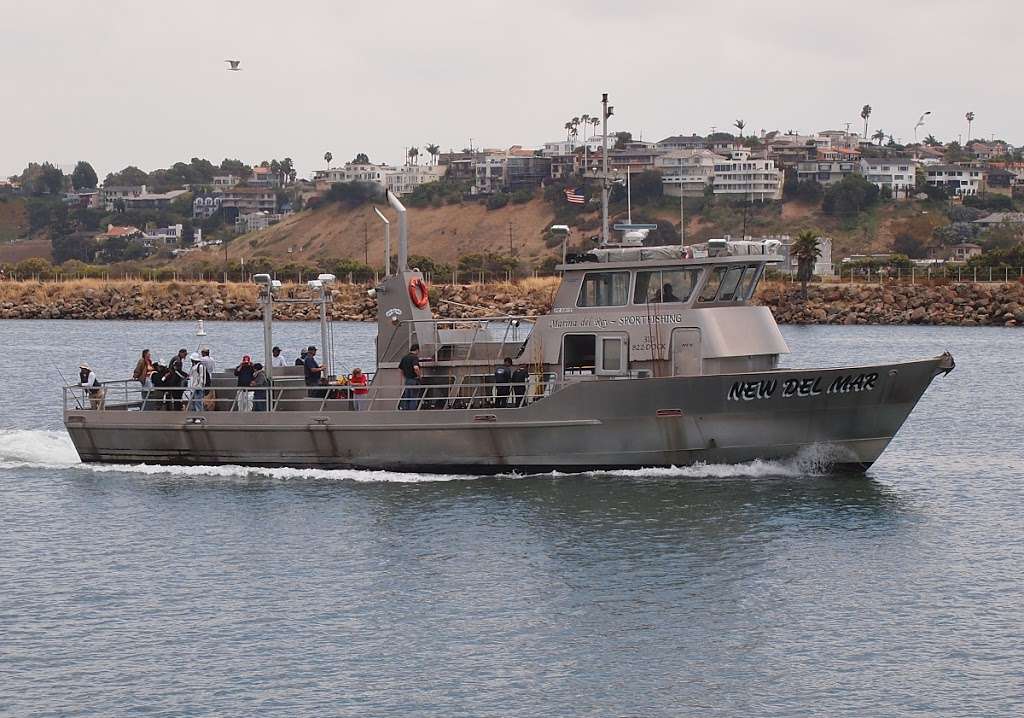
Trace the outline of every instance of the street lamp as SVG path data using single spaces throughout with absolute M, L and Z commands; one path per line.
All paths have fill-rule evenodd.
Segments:
M 922 114 L 917 122 L 914 126 L 914 134 L 915 144 L 917 144 L 917 129 L 925 124 L 926 117 L 930 115 L 932 111 L 927 111 Z

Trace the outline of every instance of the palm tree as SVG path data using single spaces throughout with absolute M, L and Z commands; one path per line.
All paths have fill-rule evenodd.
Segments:
M 412 146 L 408 151 L 408 158 L 410 164 L 416 164 L 419 153 L 418 147 Z
M 975 112 L 967 112 L 965 116 L 968 123 L 967 143 L 969 143 L 971 138 L 971 127 L 973 122 L 975 118 Z
M 883 142 L 887 136 L 883 130 L 879 129 L 871 136 L 871 139 L 876 140 L 881 148 Z
M 587 127 L 590 122 L 590 114 L 584 114 L 579 117 L 583 126 L 583 137 L 584 143 L 586 140 L 586 133 Z
M 435 144 L 428 144 L 424 148 L 431 157 L 431 163 L 435 166 L 437 163 L 437 157 L 440 153 L 440 147 Z
M 797 278 L 801 283 L 801 295 L 803 299 L 807 299 L 807 286 L 813 275 L 814 266 L 821 253 L 820 243 L 817 232 L 813 230 L 804 230 L 797 235 L 791 249 L 791 255 L 797 258 L 798 265 L 797 272 Z
M 330 168 L 330 164 L 333 158 L 333 154 L 329 151 L 324 154 L 323 159 L 325 160 L 328 169 Z
M 564 128 L 567 132 L 567 141 L 571 140 L 571 134 L 573 127 L 573 125 L 571 121 L 565 123 Z
M 593 117 L 589 120 L 593 126 L 592 138 L 594 135 L 598 127 L 601 123 L 601 118 Z
M 935 147 L 941 146 L 941 142 L 937 140 L 933 134 L 929 134 L 924 138 L 923 142 L 926 146 Z
M 860 116 L 864 121 L 864 137 L 867 138 L 868 136 L 868 124 L 869 118 L 872 112 L 872 107 L 866 103 L 862 108 Z
M 737 119 L 733 124 L 739 131 L 739 136 L 741 140 L 743 136 L 743 130 L 746 125 L 745 121 L 741 119 Z

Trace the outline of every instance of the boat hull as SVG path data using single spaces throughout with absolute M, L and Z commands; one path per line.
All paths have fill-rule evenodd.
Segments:
M 524 408 L 353 412 L 210 412 L 202 414 L 74 410 L 65 412 L 65 424 L 83 462 L 180 465 L 233 465 L 481 474 L 591 471 L 787 459 L 807 454 L 837 469 L 864 470 L 880 456 L 936 375 L 952 370 L 952 357 L 946 356 L 904 363 L 833 369 L 785 370 L 726 375 L 579 382 Z

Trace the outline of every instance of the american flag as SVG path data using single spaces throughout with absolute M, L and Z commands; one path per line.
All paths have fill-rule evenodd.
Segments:
M 575 188 L 565 189 L 564 191 L 567 201 L 572 204 L 582 205 L 585 204 L 585 198 L 583 194 Z

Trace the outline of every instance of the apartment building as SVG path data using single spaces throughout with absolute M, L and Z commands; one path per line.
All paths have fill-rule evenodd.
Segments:
M 984 177 L 983 171 L 977 167 L 954 165 L 931 165 L 926 168 L 926 181 L 929 186 L 944 188 L 950 195 L 965 196 L 976 195 L 980 191 Z
M 505 152 L 488 150 L 478 154 L 475 159 L 475 177 L 473 189 L 473 194 L 491 194 L 503 191 L 505 186 L 505 164 L 507 157 Z
M 276 193 L 273 188 L 263 187 L 238 186 L 225 191 L 221 198 L 221 209 L 230 221 L 241 215 L 257 212 L 277 213 Z
M 220 210 L 222 198 L 222 194 L 218 193 L 201 193 L 195 195 L 193 199 L 193 219 L 203 219 L 211 217 Z
M 705 149 L 680 149 L 669 151 L 655 159 L 655 169 L 661 172 L 665 195 L 698 197 L 703 195 L 706 188 L 713 185 L 715 165 L 726 162 L 727 158 Z
M 658 149 L 668 152 L 680 150 L 702 150 L 707 148 L 707 142 L 705 138 L 694 134 L 687 136 L 680 135 L 667 137 L 656 143 Z
M 121 202 L 130 197 L 137 196 L 147 191 L 146 185 L 141 185 L 137 186 L 104 186 L 99 189 L 99 204 L 108 212 L 114 211 L 116 203 Z
M 796 167 L 798 181 L 812 180 L 826 186 L 840 182 L 844 178 L 859 171 L 859 151 L 844 148 L 817 149 L 815 158 L 797 162 Z
M 540 157 L 535 155 L 532 150 L 526 150 L 511 148 L 505 166 L 505 186 L 507 191 L 512 192 L 523 189 L 531 190 L 541 185 L 550 176 L 553 162 L 551 157 Z
M 439 181 L 445 174 L 447 167 L 439 165 L 406 164 L 402 167 L 393 169 L 385 174 L 385 186 L 397 195 L 403 195 L 411 193 L 418 185 Z
M 373 182 L 386 187 L 388 174 L 400 171 L 397 167 L 385 165 L 347 163 L 342 167 L 314 171 L 314 181 L 317 189 L 322 191 L 330 188 L 331 184 L 353 182 Z
M 901 192 L 908 195 L 916 189 L 916 170 L 919 164 L 916 160 L 909 158 L 861 158 L 859 165 L 860 172 L 868 181 L 873 183 L 881 189 L 887 185 L 895 197 Z
M 752 157 L 749 148 L 735 148 L 721 160 L 716 161 L 714 167 L 713 192 L 717 195 L 748 201 L 766 201 L 782 199 L 783 171 L 777 168 L 773 160 L 762 157 Z

